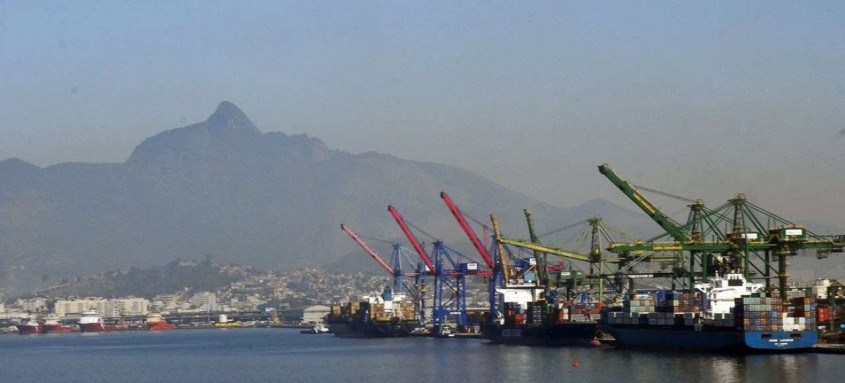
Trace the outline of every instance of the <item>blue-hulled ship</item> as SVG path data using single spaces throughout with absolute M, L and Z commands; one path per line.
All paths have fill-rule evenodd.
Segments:
M 811 350 L 816 345 L 815 302 L 813 297 L 800 297 L 784 300 L 774 297 L 767 297 L 762 292 L 762 284 L 749 283 L 741 274 L 730 274 L 725 277 L 716 277 L 705 283 L 696 284 L 694 292 L 662 292 L 662 294 L 634 295 L 625 301 L 621 310 L 606 310 L 601 316 L 602 329 L 614 336 L 617 346 L 669 350 L 684 349 L 688 350 L 741 353 L 794 352 Z

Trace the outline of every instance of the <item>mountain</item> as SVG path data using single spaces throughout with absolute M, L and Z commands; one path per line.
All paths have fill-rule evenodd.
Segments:
M 137 146 L 126 162 L 106 164 L 67 163 L 41 168 L 15 158 L 0 163 L 0 295 L 43 288 L 66 278 L 109 270 L 162 265 L 177 259 L 202 259 L 209 256 L 219 263 L 231 262 L 284 271 L 304 267 L 371 271 L 375 264 L 339 229 L 341 222 L 370 237 L 405 243 L 386 207 L 394 204 L 410 223 L 477 260 L 476 255 L 438 194 L 446 190 L 467 215 L 487 223 L 489 212 L 497 213 L 507 236 L 527 238 L 522 209 L 531 206 L 538 231 L 544 232 L 598 215 L 619 227 L 653 232 L 657 227 L 641 214 L 598 199 L 574 208 L 555 207 L 507 189 L 473 173 L 451 166 L 407 160 L 374 152 L 352 154 L 327 148 L 319 139 L 305 135 L 288 135 L 278 132 L 262 133 L 237 106 L 224 101 L 206 121 L 156 134 Z M 433 239 L 418 232 L 420 239 L 430 243 Z

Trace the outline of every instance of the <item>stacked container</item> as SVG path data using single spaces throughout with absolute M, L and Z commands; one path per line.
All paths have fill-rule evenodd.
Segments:
M 811 297 L 801 297 L 789 299 L 786 304 L 779 297 L 751 296 L 736 299 L 736 307 L 735 312 L 742 321 L 743 328 L 747 331 L 763 332 L 792 331 L 815 331 L 816 308 L 815 299 Z

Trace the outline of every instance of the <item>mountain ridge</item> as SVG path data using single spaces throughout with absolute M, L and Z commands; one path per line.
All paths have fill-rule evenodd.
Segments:
M 488 214 L 495 212 L 510 236 L 527 237 L 521 208 L 532 206 L 538 226 L 558 227 L 587 218 L 590 208 L 560 208 L 498 185 L 491 180 L 455 166 L 413 161 L 375 151 L 353 154 L 328 148 L 320 139 L 303 134 L 288 135 L 281 132 L 262 133 L 236 105 L 223 101 L 205 121 L 157 133 L 141 142 L 123 163 L 63 163 L 41 168 L 16 158 L 0 162 L 0 294 L 16 292 L 50 281 L 107 270 L 162 265 L 175 259 L 213 257 L 217 260 L 279 270 L 307 267 L 332 268 L 344 256 L 361 252 L 337 227 L 342 222 L 375 237 L 401 241 L 401 234 L 386 210 L 388 203 L 397 207 L 408 221 L 474 256 L 474 252 L 438 194 L 446 190 L 466 214 L 486 222 Z M 649 221 L 641 215 L 605 201 L 592 203 L 612 215 L 619 225 L 636 227 Z

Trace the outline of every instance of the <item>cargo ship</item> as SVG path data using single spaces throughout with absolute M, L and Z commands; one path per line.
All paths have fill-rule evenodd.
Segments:
M 621 310 L 607 310 L 602 313 L 601 327 L 615 338 L 617 346 L 669 350 L 683 349 L 698 351 L 736 353 L 798 352 L 812 350 L 817 340 L 814 297 L 796 297 L 785 301 L 780 298 L 764 296 L 762 284 L 750 283 L 740 274 L 729 274 L 725 277 L 713 277 L 709 282 L 696 284 L 694 292 L 660 291 L 650 294 L 634 294 L 624 302 Z
M 596 340 L 599 327 L 598 321 L 603 307 L 601 303 L 593 305 L 584 303 L 562 302 L 551 304 L 542 299 L 537 299 L 542 289 L 532 286 L 528 288 L 500 288 L 496 290 L 503 298 L 502 316 L 493 323 L 486 325 L 482 330 L 485 337 L 495 343 L 514 345 L 545 346 L 582 346 L 593 345 Z
M 410 336 L 419 323 L 415 311 L 415 304 L 403 294 L 394 294 L 392 287 L 387 286 L 382 293 L 363 297 L 361 301 L 351 302 L 345 305 L 334 305 L 326 319 L 326 324 L 330 331 L 338 337 L 378 338 Z

